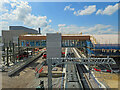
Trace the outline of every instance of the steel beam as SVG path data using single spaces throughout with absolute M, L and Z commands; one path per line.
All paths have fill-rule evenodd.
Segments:
M 89 65 L 98 64 L 96 65 L 103 64 L 116 64 L 116 63 L 113 58 L 49 58 L 52 60 L 57 60 L 55 61 L 60 60 L 60 61 L 64 60 L 64 61 L 68 60 L 75 64 L 85 64 Z M 56 65 L 51 66 L 54 67 L 61 64 L 69 64 L 69 62 L 58 62 L 60 63 L 56 63 Z M 79 61 L 78 62 L 78 60 L 79 60 Z

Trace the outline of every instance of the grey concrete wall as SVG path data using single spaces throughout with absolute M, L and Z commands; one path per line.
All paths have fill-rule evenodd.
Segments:
M 5 46 L 9 45 L 7 43 L 12 40 L 12 37 L 10 31 L 2 31 L 2 41 L 5 42 Z
M 16 37 L 17 39 L 20 35 L 30 33 L 34 33 L 32 34 L 38 33 L 38 31 L 33 29 L 31 29 L 21 26 L 10 26 L 9 29 L 11 30 L 2 30 L 2 38 L 3 44 L 5 42 L 6 43 L 5 47 L 10 41 L 15 42 L 16 42 L 18 41 L 14 41 L 12 40 L 16 40 Z
M 47 36 L 47 43 L 46 41 L 47 49 L 47 56 L 48 60 L 50 58 L 61 58 L 61 34 L 59 33 L 48 33 Z M 52 62 L 52 63 L 56 63 L 56 60 L 55 60 L 53 61 Z
M 22 34 L 27 33 L 23 31 L 25 30 L 16 30 L 18 31 L 14 30 L 10 31 L 9 29 L 9 31 L 3 30 L 2 33 L 2 38 L 3 42 L 8 43 L 11 41 L 13 42 L 13 38 L 17 37 Z

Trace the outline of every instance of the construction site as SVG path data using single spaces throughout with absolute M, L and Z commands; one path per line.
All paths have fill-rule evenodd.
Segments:
M 120 60 L 120 47 L 118 43 L 118 35 L 106 35 L 102 35 L 70 34 L 52 33 L 48 33 L 45 35 L 40 34 L 40 30 L 39 28 L 39 33 L 29 34 L 22 34 L 18 35 L 18 38 L 13 40 L 9 38 L 13 36 L 12 35 L 7 37 L 6 39 L 5 35 L 6 35 L 4 31 L 3 35 L 3 42 L 4 44 L 1 49 L 2 54 L 1 59 L 0 74 L 1 72 L 2 78 L 1 76 L 2 82 L 2 88 L 35 88 L 52 89 L 54 90 L 55 88 L 60 89 L 68 89 L 72 88 L 81 89 L 97 89 L 104 88 L 108 89 L 113 88 L 111 89 L 116 89 L 120 88 L 119 86 L 120 78 L 120 71 L 119 66 Z

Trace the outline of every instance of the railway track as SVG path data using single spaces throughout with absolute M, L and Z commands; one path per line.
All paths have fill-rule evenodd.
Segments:
M 92 72 L 89 72 L 89 69 L 87 65 L 83 65 L 82 67 L 84 67 L 83 71 L 87 73 L 84 73 L 84 77 L 85 76 L 88 83 L 90 89 L 93 89 L 100 88 L 102 84 L 97 80 L 96 79 L 94 75 L 92 75 Z M 86 56 L 79 51 L 81 50 L 76 49 L 76 52 L 78 52 L 78 55 L 77 55 L 80 59 L 80 57 L 85 58 Z M 87 69 L 88 72 L 86 72 Z M 102 87 L 104 87 L 103 85 Z M 90 78 L 90 79 L 89 80 L 89 78 Z
M 71 64 L 67 64 L 66 71 L 66 81 L 65 88 L 81 88 L 81 86 L 79 82 L 78 75 L 77 77 L 77 72 L 75 71 L 77 71 L 75 66 L 72 62 Z M 71 57 L 70 52 L 72 52 L 72 49 L 68 48 L 67 50 L 67 54 L 66 57 Z M 69 60 L 66 62 L 71 62 Z
M 71 65 L 70 63 L 67 67 L 68 69 L 66 75 L 67 73 L 67 79 L 66 84 L 67 82 L 66 87 L 67 88 L 81 88 L 81 86 L 78 79 L 75 67 L 75 65 L 71 63 Z
M 34 62 L 40 58 L 44 52 L 43 50 L 41 53 L 37 55 L 32 58 L 28 58 L 28 60 L 27 60 L 22 63 L 20 63 L 10 68 L 8 72 L 8 76 L 11 76 L 25 68 L 26 66 L 33 62 Z
M 84 65 L 75 64 L 77 65 L 73 64 L 72 65 L 72 61 L 70 65 L 69 63 L 67 66 L 67 74 L 66 72 L 67 76 L 66 83 L 66 87 L 64 88 L 75 88 L 84 89 L 88 89 L 89 90 L 91 87 L 89 80 L 88 81 L 87 77 L 85 73 L 88 73 L 87 69 L 84 67 Z M 73 49 L 68 49 L 68 53 L 67 51 L 68 55 L 69 55 L 70 52 L 74 53 L 75 54 L 75 53 Z M 72 56 L 67 56 L 67 57 L 71 57 Z M 73 56 L 75 57 L 75 55 Z
M 92 86 L 87 75 L 90 72 L 86 69 L 85 65 L 82 64 L 76 64 L 77 69 L 79 74 L 79 76 L 82 84 L 82 86 L 84 89 L 88 89 L 89 90 L 89 89 L 92 89 Z M 83 57 L 80 52 L 76 49 L 77 52 L 79 52 L 80 54 L 79 54 L 80 57 Z M 79 56 L 75 53 L 75 51 L 74 52 L 75 54 L 76 54 L 77 57 Z M 74 49 L 75 50 L 75 49 Z
M 87 78 L 85 74 L 86 73 L 89 71 L 85 70 L 85 67 L 82 65 L 78 65 L 77 63 L 76 67 L 77 66 L 78 71 L 82 85 L 84 89 L 89 89 L 90 87 L 88 83 L 89 83 L 87 79 L 85 78 Z

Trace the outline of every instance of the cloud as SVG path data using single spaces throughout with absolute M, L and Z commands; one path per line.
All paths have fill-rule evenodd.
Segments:
M 38 15 L 40 16 L 36 16 L 33 14 L 31 14 L 32 8 L 28 3 L 29 2 L 23 1 L 21 1 L 17 2 L 16 0 L 12 0 L 12 2 L 10 2 L 11 8 L 12 6 L 11 10 L 8 11 L 10 12 L 3 13 L 0 17 L 1 19 L 2 17 L 2 20 L 8 21 L 21 22 L 25 25 L 35 28 L 42 27 L 47 27 L 48 24 L 52 22 L 52 20 L 51 19 L 47 20 L 47 16 L 42 16 Z
M 109 25 L 97 24 L 91 27 L 81 26 L 72 25 L 61 27 L 59 27 L 59 32 L 66 34 L 77 34 L 83 32 L 81 33 L 88 34 L 105 34 L 112 33 L 110 34 L 114 33 L 118 33 L 117 32 L 116 30 L 115 32 L 113 26 Z
M 30 14 L 32 9 L 31 8 L 28 4 L 29 3 L 21 1 L 20 3 L 19 1 L 19 5 L 16 1 L 17 6 L 16 7 L 16 8 L 9 10 L 10 11 L 1 15 L 3 21 L 4 20 L 8 20 L 9 22 L 9 20 L 14 21 L 19 21 L 24 22 L 25 18 Z M 11 6 L 13 3 L 10 3 Z M 14 2 L 14 4 L 15 4 L 15 3 Z M 12 7 L 13 7 L 13 6 L 12 5 Z
M 0 0 L 0 12 L 8 12 L 8 11 L 5 6 L 6 3 L 9 3 L 9 0 Z
M 8 22 L 4 21 L 1 21 L 0 24 L 0 29 L 2 29 L 8 25 Z
M 0 30 L 3 30 L 8 30 L 8 22 L 4 21 L 1 21 L 0 24 Z M 1 31 L 0 32 L 0 37 L 2 33 L 1 32 Z
M 42 34 L 51 33 L 57 32 L 50 26 L 52 25 L 48 25 L 42 29 Z
M 86 6 L 85 5 L 84 10 L 73 11 L 75 12 L 73 14 L 77 16 L 82 15 L 89 15 L 95 12 L 96 10 L 96 5 L 92 5 L 90 6 Z
M 66 26 L 66 24 L 58 24 L 58 27 L 62 27 Z
M 50 19 L 49 22 L 50 23 L 53 21 Z
M 10 3 L 10 0 L 0 0 L 0 3 Z
M 74 8 L 71 8 L 71 5 L 67 5 L 69 6 L 65 6 L 64 11 L 68 10 L 73 11 L 74 11 Z
M 12 11 L 12 14 L 16 16 L 16 18 L 15 16 L 16 20 L 24 21 L 26 19 L 24 18 L 28 18 L 26 17 L 31 13 L 32 9 L 31 8 L 28 4 L 28 2 L 25 2 L 21 1 L 21 3 L 17 6 L 15 7 L 17 8 Z
M 11 3 L 11 7 L 13 8 L 17 6 L 17 3 Z
M 117 11 L 119 7 L 119 3 L 118 3 L 114 5 L 108 5 L 104 10 L 100 9 L 96 12 L 96 15 L 100 14 L 103 15 L 111 15 Z
M 47 17 L 45 16 L 36 16 L 29 14 L 24 20 L 24 24 L 28 26 L 33 26 L 37 28 L 38 27 L 46 27 L 48 22 L 46 21 Z

